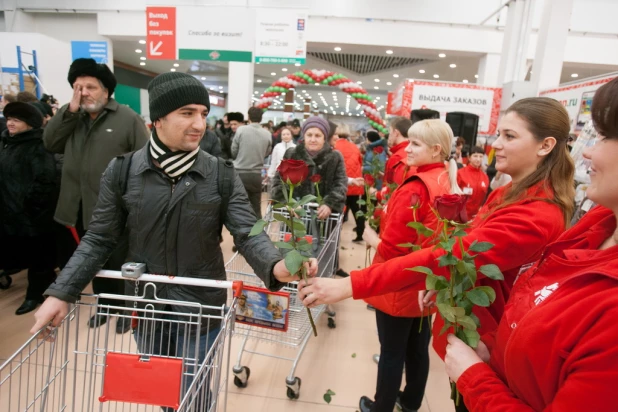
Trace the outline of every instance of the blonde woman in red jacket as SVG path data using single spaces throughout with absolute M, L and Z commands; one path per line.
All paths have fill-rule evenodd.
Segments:
M 515 284 L 497 332 L 483 336 L 477 354 L 454 336 L 450 336 L 445 360 L 448 374 L 457 384 L 469 409 L 476 412 L 545 411 L 568 412 L 617 410 L 615 394 L 618 382 L 618 329 L 615 324 L 618 317 L 618 162 L 618 80 L 613 80 L 596 91 L 592 106 L 592 117 L 600 136 L 595 146 L 587 149 L 583 156 L 590 161 L 590 184 L 587 190 L 588 198 L 600 205 L 586 214 L 577 224 L 544 250 L 541 260 L 532 269 L 521 275 Z
M 417 173 L 403 182 L 393 193 L 384 209 L 379 235 L 368 226 L 365 230 L 364 238 L 367 244 L 377 250 L 373 265 L 410 253 L 411 248 L 398 246 L 407 243 L 427 247 L 434 243 L 434 238 L 419 236 L 413 228 L 407 227 L 408 223 L 416 221 L 433 230 L 437 229 L 438 221 L 431 209 L 435 197 L 451 193 L 451 182 L 456 192 L 457 164 L 452 160 L 452 176 L 444 165 L 450 154 L 451 143 L 454 137 L 450 126 L 441 119 L 417 121 L 407 132 L 409 144 L 405 150 L 407 154 L 406 165 L 416 168 Z M 397 401 L 404 411 L 418 410 L 422 402 L 429 369 L 428 345 L 431 336 L 429 319 L 422 314 L 417 305 L 417 291 L 403 291 L 367 299 L 365 301 L 376 308 L 376 319 L 381 349 L 379 360 L 375 402 L 364 395 L 360 401 L 360 412 L 392 412 Z M 403 392 L 399 392 L 405 363 L 406 386 Z M 422 329 L 419 334 L 419 327 L 422 322 Z
M 467 236 L 462 239 L 465 249 L 475 240 L 490 242 L 495 245 L 490 251 L 480 254 L 475 261 L 477 266 L 492 263 L 497 265 L 504 274 L 505 281 L 494 281 L 479 275 L 477 285 L 491 286 L 496 292 L 496 301 L 488 308 L 475 308 L 473 312 L 481 321 L 480 334 L 495 331 L 502 315 L 513 284 L 517 276 L 539 259 L 545 246 L 555 240 L 564 230 L 573 212 L 574 191 L 573 186 L 574 165 L 567 148 L 570 125 L 567 110 L 553 98 L 529 98 L 518 101 L 508 109 L 500 122 L 498 139 L 493 143 L 496 153 L 496 167 L 498 171 L 512 175 L 513 182 L 493 192 L 473 222 Z M 440 249 L 426 248 L 419 251 L 358 271 L 353 271 L 351 277 L 343 280 L 313 279 L 301 284 L 300 296 L 308 306 L 324 303 L 333 303 L 349 297 L 360 299 L 406 289 L 423 290 L 425 286 L 425 275 L 405 269 L 417 266 L 427 266 L 440 275 L 449 276 L 445 268 L 438 268 L 437 259 L 446 252 Z M 446 349 L 446 334 L 439 335 L 443 322 L 438 317 L 434 323 L 433 349 L 444 359 Z M 453 253 L 460 254 L 457 244 Z

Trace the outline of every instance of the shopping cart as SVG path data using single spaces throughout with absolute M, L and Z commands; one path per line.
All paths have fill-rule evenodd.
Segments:
M 285 286 L 282 291 L 289 293 L 289 311 L 288 328 L 286 332 L 268 329 L 246 324 L 236 323 L 234 334 L 241 337 L 242 341 L 236 364 L 233 368 L 234 384 L 240 388 L 246 388 L 251 371 L 249 367 L 242 365 L 242 357 L 244 352 L 285 360 L 292 361 L 292 367 L 286 379 L 287 395 L 289 399 L 299 399 L 301 379 L 295 376 L 297 366 L 312 333 L 311 327 L 306 310 L 298 296 L 296 281 Z M 311 204 L 303 206 L 307 212 L 305 217 L 301 217 L 312 238 L 312 243 L 314 247 L 313 254 L 318 260 L 318 277 L 332 277 L 337 269 L 339 237 L 341 230 L 343 215 L 336 213 L 331 214 L 329 218 L 323 221 L 316 220 L 318 204 Z M 226 265 L 228 279 L 241 280 L 245 286 L 254 287 L 265 287 L 241 255 L 236 253 Z M 278 215 L 285 218 L 290 218 L 286 209 L 272 209 L 270 206 L 264 219 L 270 222 L 265 229 L 272 241 L 286 241 L 290 235 L 289 227 L 274 218 Z M 278 344 L 297 349 L 296 358 L 288 358 L 261 352 L 245 349 L 248 339 L 253 339 Z M 316 322 L 324 311 L 328 314 L 328 328 L 335 328 L 335 311 L 327 305 L 321 305 L 310 310 Z
M 101 411 L 180 411 L 185 412 L 222 411 L 226 410 L 230 339 L 234 323 L 237 300 L 242 291 L 242 283 L 143 274 L 137 279 L 135 296 L 109 295 L 83 295 L 57 328 L 44 328 L 35 334 L 0 367 L 0 412 L 42 411 L 57 412 L 62 411 L 82 412 Z M 200 287 L 227 289 L 232 297 L 228 306 L 206 306 L 195 303 L 159 299 L 156 295 L 157 286 L 163 283 Z M 134 334 L 116 334 L 113 319 L 130 318 Z M 109 320 L 102 326 L 94 329 L 88 328 L 87 322 L 93 314 L 107 315 Z M 98 276 L 123 280 L 121 272 L 101 271 Z M 99 304 L 99 298 L 108 298 L 111 304 Z M 144 285 L 143 293 L 138 296 L 138 282 Z M 173 305 L 176 310 L 171 312 L 168 305 Z M 178 307 L 187 312 L 178 312 Z

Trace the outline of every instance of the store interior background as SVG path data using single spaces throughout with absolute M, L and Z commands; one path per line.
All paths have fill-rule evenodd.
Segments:
M 618 0 L 534 0 L 529 15 L 527 36 L 519 32 L 518 41 L 507 42 L 509 12 L 525 0 L 384 0 L 210 0 L 0 0 L 0 63 L 4 91 L 16 86 L 17 46 L 26 51 L 36 50 L 38 75 L 46 93 L 54 95 L 62 105 L 70 100 L 72 93 L 66 79 L 72 56 L 71 41 L 106 42 L 108 63 L 118 79 L 116 98 L 121 103 L 129 105 L 149 122 L 147 84 L 155 75 L 172 71 L 192 73 L 210 90 L 213 102 L 209 118 L 211 124 L 229 111 L 244 112 L 277 79 L 300 69 L 323 69 L 340 73 L 361 84 L 374 98 L 382 118 L 387 120 L 387 93 L 393 92 L 407 79 L 503 88 L 501 112 L 521 93 L 532 95 L 561 86 L 565 89 L 612 75 L 618 75 Z M 146 20 L 143 13 L 147 6 L 215 6 L 306 10 L 308 15 L 306 64 L 301 67 L 291 65 L 185 60 L 150 60 L 146 58 Z M 247 358 L 254 372 L 250 386 L 245 391 L 232 386 L 228 410 L 275 411 L 356 411 L 360 395 L 374 396 L 376 367 L 371 358 L 378 348 L 374 313 L 366 310 L 363 302 L 348 301 L 337 305 L 337 330 L 327 329 L 325 319 L 320 319 L 318 339 L 311 339 L 298 371 L 304 382 L 302 397 L 294 403 L 286 398 L 284 382 L 290 364 L 280 360 L 270 363 L 259 358 Z M 283 113 L 284 100 L 266 112 L 264 120 L 287 121 L 291 117 L 303 119 L 303 101 L 310 97 L 313 110 L 337 123 L 349 123 L 353 130 L 367 127 L 367 121 L 357 102 L 335 87 L 309 85 L 295 90 L 295 113 Z M 14 352 L 29 336 L 30 320 L 12 315 L 25 290 L 25 277 L 22 273 L 10 290 L 0 292 L 0 329 L 6 333 L 0 344 L 0 361 Z M 454 410 L 448 397 L 449 387 L 443 364 L 432 350 L 430 379 L 421 411 L 445 412 Z M 352 225 L 348 221 L 342 233 L 342 268 L 355 270 L 365 258 L 364 246 L 352 244 Z M 332 404 L 326 405 L 322 397 L 327 388 L 336 391 Z M 226 259 L 231 257 L 231 243 L 228 237 L 223 245 Z M 33 64 L 31 56 L 24 54 L 22 62 L 26 67 Z M 218 16 L 204 14 L 204 24 Z M 245 78 L 230 76 L 230 72 L 244 74 Z M 273 353 L 279 353 L 277 345 L 269 345 Z

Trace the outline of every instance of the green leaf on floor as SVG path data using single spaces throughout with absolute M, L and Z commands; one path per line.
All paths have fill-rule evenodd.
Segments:
M 332 396 L 336 395 L 332 390 L 328 389 L 326 393 L 325 393 L 323 397 L 325 402 L 329 405 L 332 400 Z
M 356 358 L 357 354 L 356 356 L 356 353 L 354 353 L 350 356 L 352 356 L 352 358 Z

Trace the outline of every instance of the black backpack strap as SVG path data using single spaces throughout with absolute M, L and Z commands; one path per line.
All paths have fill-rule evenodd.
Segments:
M 230 198 L 233 192 L 234 178 L 234 170 L 233 163 L 229 160 L 218 158 L 218 177 L 217 181 L 218 187 L 218 191 L 221 197 L 220 214 L 220 230 L 222 229 L 227 211 Z
M 116 161 L 113 173 L 113 180 L 115 183 L 116 194 L 121 204 L 125 205 L 124 204 L 122 197 L 126 191 L 129 175 L 130 168 L 134 151 L 126 154 L 116 157 Z

